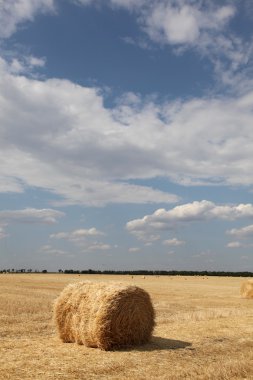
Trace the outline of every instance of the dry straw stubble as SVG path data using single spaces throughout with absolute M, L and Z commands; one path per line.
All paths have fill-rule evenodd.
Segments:
M 83 344 L 89 347 L 97 347 L 104 350 L 108 350 L 131 345 L 138 345 L 146 343 L 150 340 L 154 326 L 154 309 L 149 294 L 144 290 L 139 287 L 117 283 L 95 283 L 88 281 L 68 285 L 62 292 L 55 302 L 54 309 L 54 318 L 58 329 L 59 335 L 63 342 L 75 342 L 79 344 Z
M 253 298 L 253 279 L 250 279 L 242 283 L 241 288 L 241 296 L 244 298 Z

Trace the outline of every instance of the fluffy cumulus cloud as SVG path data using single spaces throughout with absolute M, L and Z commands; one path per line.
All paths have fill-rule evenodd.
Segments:
M 84 240 L 88 237 L 100 236 L 104 236 L 105 234 L 94 227 L 93 227 L 89 229 L 80 229 L 69 232 L 60 232 L 55 234 L 51 234 L 50 237 L 53 238 L 60 239 L 64 239 L 75 242 L 79 242 Z
M 14 57 L 9 61 L 8 68 L 9 72 L 15 74 L 23 74 L 30 73 L 35 69 L 37 69 L 45 66 L 46 61 L 44 58 L 40 58 L 32 56 L 23 56 L 21 57 Z
M 228 22 L 236 13 L 236 9 L 234 5 L 223 5 L 212 2 L 208 2 L 201 0 L 181 0 L 177 1 L 173 0 L 97 0 L 74 0 L 74 3 L 86 6 L 99 4 L 108 5 L 115 8 L 122 8 L 135 11 L 139 24 L 152 40 L 159 43 L 178 44 L 188 44 L 196 43 L 205 32 L 211 32 L 216 33 L 222 30 Z
M 240 241 L 232 241 L 234 242 L 229 242 L 226 247 L 232 249 L 236 249 L 238 248 L 243 249 L 241 248 L 245 249 L 250 249 L 253 247 L 253 243 L 251 243 L 247 242 L 247 243 Z M 248 256 L 242 256 L 241 259 L 246 259 L 246 257 L 249 258 Z
M 221 4 L 221 2 L 200 0 L 156 0 L 109 0 L 103 1 L 97 0 L 93 1 L 89 0 L 74 0 L 83 5 L 93 5 L 97 4 L 110 6 L 114 9 L 119 8 L 125 9 L 134 12 L 141 29 L 149 40 L 160 45 L 171 45 L 177 54 L 189 48 L 194 50 L 203 56 L 208 57 L 213 64 L 217 77 L 226 85 L 234 85 L 235 82 L 240 83 L 241 79 L 240 68 L 245 66 L 252 59 L 253 45 L 251 41 L 246 42 L 237 35 L 233 34 L 229 28 L 229 23 L 239 11 L 242 4 L 229 2 Z M 136 42 L 139 46 L 146 48 L 149 44 L 141 39 L 142 43 Z M 134 43 L 134 40 L 130 37 L 124 37 L 126 42 Z
M 10 37 L 15 33 L 19 25 L 27 22 L 28 21 L 33 21 L 38 14 L 51 12 L 51 13 L 55 11 L 55 5 L 54 0 L 10 0 L 6 1 L 2 0 L 0 2 L 0 42 Z M 46 61 L 44 57 L 37 57 L 30 55 L 20 55 L 18 52 L 6 50 L 1 45 L 1 54 L 9 59 L 6 65 L 10 73 L 17 74 L 32 74 L 34 70 L 44 67 Z
M 252 42 L 246 42 L 229 31 L 228 24 L 238 11 L 238 3 L 221 4 L 217 2 L 207 2 L 203 0 L 179 1 L 169 0 L 70 0 L 74 4 L 84 6 L 108 6 L 114 9 L 124 9 L 133 12 L 142 30 L 149 40 L 162 45 L 166 44 L 175 46 L 177 53 L 189 48 L 193 48 L 201 54 L 207 56 L 214 65 L 215 71 L 219 78 L 227 85 L 241 82 L 241 76 L 238 69 L 247 64 L 252 58 L 253 47 Z M 0 2 L 0 39 L 10 37 L 16 30 L 18 25 L 28 21 L 33 21 L 37 14 L 54 11 L 56 4 L 60 6 L 60 1 L 54 0 L 10 0 Z M 22 61 L 15 59 L 10 64 L 14 72 L 23 72 L 27 68 Z M 39 58 L 33 63 L 38 66 L 43 65 L 43 59 Z M 134 41 L 129 37 L 125 37 L 125 41 Z M 141 46 L 147 46 L 146 42 L 142 41 Z
M 175 246 L 173 247 L 184 245 L 185 243 L 185 242 L 176 238 L 174 238 L 172 239 L 164 240 L 163 243 L 163 245 L 168 246 Z
M 253 236 L 253 225 L 249 225 L 238 229 L 235 228 L 228 231 L 226 232 L 230 235 L 240 239 L 247 238 L 252 238 Z
M 145 11 L 141 10 L 142 17 L 141 18 L 142 27 L 152 41 L 164 45 L 171 45 L 176 47 L 176 52 L 179 53 L 189 48 L 208 58 L 212 62 L 217 76 L 224 84 L 233 86 L 237 77 L 242 78 L 239 69 L 245 66 L 252 57 L 252 42 L 247 42 L 231 32 L 228 27 L 229 23 L 238 11 L 235 4 L 222 5 L 215 2 L 181 0 L 176 2 L 172 0 L 155 2 Z
M 54 9 L 54 0 L 0 0 L 0 38 L 7 38 L 11 36 L 16 30 L 19 23 L 20 24 L 29 21 L 33 21 L 35 16 L 39 13 L 52 12 Z
M 53 234 L 50 235 L 50 238 L 55 239 L 63 239 L 68 241 L 79 247 L 82 251 L 103 251 L 111 249 L 111 245 L 97 240 L 96 239 L 100 237 L 105 236 L 105 233 L 96 229 L 97 228 L 93 227 L 89 229 L 80 229 L 69 232 L 61 232 Z
M 177 44 L 193 43 L 197 42 L 205 31 L 218 31 L 224 28 L 224 26 L 235 13 L 235 9 L 232 5 L 214 7 L 214 5 L 206 2 L 203 8 L 204 2 L 198 1 L 193 2 L 185 1 L 166 1 L 157 1 L 159 2 L 154 2 L 145 15 L 145 19 L 143 20 L 146 25 L 145 29 L 151 38 L 152 39 L 158 42 Z
M 9 63 L 0 58 L 0 192 L 22 192 L 28 187 L 41 188 L 59 196 L 55 205 L 78 204 L 93 206 L 102 206 L 109 203 L 171 203 L 180 201 L 178 196 L 147 186 L 140 186 L 140 180 L 165 177 L 174 182 L 185 185 L 253 185 L 253 162 L 251 158 L 253 149 L 253 93 L 246 81 L 241 82 L 245 88 L 236 95 L 177 100 L 160 104 L 140 98 L 135 94 L 127 94 L 120 99 L 115 107 L 110 109 L 105 107 L 102 92 L 98 89 L 85 87 L 60 79 L 37 80 L 25 76 L 29 69 L 43 67 L 45 59 L 28 56 L 21 59 L 15 58 Z M 135 10 L 139 21 L 151 38 L 160 40 L 162 35 L 171 44 L 198 44 L 203 32 L 220 31 L 234 14 L 234 6 L 207 5 L 204 9 L 202 1 L 154 1 L 108 0 L 109 5 Z M 18 23 L 32 19 L 40 11 L 52 11 L 54 6 L 53 0 L 13 0 L 0 3 L 0 32 L 5 38 L 16 30 Z M 240 47 L 240 41 L 230 43 L 220 35 L 217 45 L 222 44 L 224 51 L 231 51 L 230 60 L 239 64 L 244 59 Z M 76 0 L 75 3 L 87 5 L 89 1 Z M 5 28 L 1 22 L 1 17 L 9 22 Z M 233 50 L 237 48 L 237 57 L 232 55 Z M 174 25 L 170 19 L 179 21 Z
M 86 250 L 91 251 L 106 251 L 110 249 L 111 249 L 111 245 L 109 244 L 102 243 L 98 242 L 94 242 L 94 243 L 87 246 L 86 249 Z
M 244 247 L 242 243 L 237 241 L 233 241 L 235 242 L 231 242 L 227 244 L 227 247 L 230 248 L 239 248 Z
M 140 248 L 138 247 L 130 247 L 128 251 L 131 253 L 138 252 L 140 251 Z
M 63 212 L 52 209 L 40 209 L 28 208 L 21 210 L 8 210 L 0 211 L 0 222 L 7 223 L 28 223 L 35 224 L 33 223 L 44 224 L 56 224 L 57 220 L 65 215 Z
M 127 179 L 143 177 L 141 171 L 146 168 L 155 172 L 155 163 L 152 158 L 146 157 L 145 147 L 140 149 L 141 142 L 135 141 L 135 136 L 127 131 L 121 122 L 114 120 L 113 113 L 103 106 L 103 99 L 96 89 L 82 87 L 65 80 L 58 80 L 54 79 L 45 81 L 32 80 L 23 76 L 15 76 L 7 71 L 6 64 L 2 59 L 1 64 L 1 91 L 0 103 L 2 107 L 0 112 L 1 130 L 1 154 L 0 172 L 4 182 L 3 191 L 21 191 L 22 184 L 45 188 L 62 196 L 67 203 L 80 203 L 92 205 L 102 205 L 109 202 L 121 203 L 128 202 L 138 203 L 155 202 L 174 202 L 178 200 L 176 196 L 151 188 L 127 183 Z
M 62 212 L 52 209 L 41 209 L 27 208 L 20 210 L 4 210 L 0 211 L 0 240 L 9 236 L 9 235 L 6 231 L 7 226 L 14 223 L 29 224 L 44 224 L 49 225 L 57 223 L 58 219 L 63 217 L 65 214 Z
M 252 61 L 253 45 L 251 40 L 248 41 L 232 32 L 229 27 L 229 23 L 239 11 L 239 7 L 238 3 L 229 3 L 223 5 L 218 2 L 194 1 L 181 0 L 176 2 L 172 0 L 162 1 L 151 2 L 151 6 L 145 10 L 140 10 L 142 16 L 139 18 L 143 29 L 152 41 L 161 45 L 169 45 L 173 47 L 176 54 L 180 54 L 189 49 L 193 50 L 202 57 L 208 58 L 213 65 L 215 74 L 220 83 L 234 90 L 239 88 L 241 81 L 245 78 L 241 70 L 245 68 Z
M 138 238 L 143 240 L 148 237 L 150 233 L 168 230 L 172 229 L 179 224 L 205 221 L 215 219 L 230 220 L 236 220 L 242 218 L 253 218 L 253 204 L 225 205 L 217 205 L 212 202 L 204 200 L 200 202 L 195 202 L 174 207 L 174 208 L 170 210 L 160 209 L 156 210 L 153 214 L 144 216 L 142 219 L 136 219 L 128 222 L 126 226 L 127 230 Z M 171 243 L 178 241 L 173 239 L 168 241 Z
M 10 73 L 5 60 L 0 60 L 0 174 L 1 180 L 0 191 L 20 192 L 27 186 L 42 188 L 60 196 L 59 204 L 81 204 L 99 206 L 112 202 L 117 203 L 162 203 L 177 202 L 179 197 L 150 187 L 133 184 L 133 180 L 152 178 L 162 176 L 180 184 L 192 185 L 211 184 L 236 185 L 253 185 L 253 163 L 251 159 L 253 148 L 253 108 L 253 91 L 236 97 L 196 99 L 159 104 L 152 101 L 146 101 L 133 94 L 122 98 L 114 108 L 108 110 L 103 103 L 103 97 L 98 89 L 83 87 L 66 80 L 55 79 L 45 80 L 37 80 Z

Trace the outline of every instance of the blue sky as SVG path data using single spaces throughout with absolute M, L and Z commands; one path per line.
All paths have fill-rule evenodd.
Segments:
M 100 269 L 253 270 L 253 76 L 253 44 L 252 33 L 253 8 L 252 1 L 150 0 L 12 0 L 0 4 L 0 268 L 65 269 Z

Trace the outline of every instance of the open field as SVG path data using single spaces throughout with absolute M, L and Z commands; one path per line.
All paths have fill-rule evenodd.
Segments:
M 121 276 L 46 274 L 0 274 L 0 380 L 53 379 L 86 379 L 131 379 L 135 380 L 150 379 L 176 380 L 181 379 L 253 379 L 253 301 L 240 298 L 240 285 L 245 279 L 239 278 L 203 277 L 162 277 L 148 276 L 144 279 L 137 276 Z M 97 281 L 106 281 L 115 280 L 140 286 L 150 293 L 156 310 L 156 326 L 152 342 L 144 346 L 112 352 L 107 352 L 72 344 L 64 344 L 57 338 L 52 320 L 52 303 L 66 284 L 87 279 Z

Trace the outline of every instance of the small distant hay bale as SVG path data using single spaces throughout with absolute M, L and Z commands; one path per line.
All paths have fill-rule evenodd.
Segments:
M 244 298 L 253 298 L 253 279 L 249 279 L 251 280 L 248 280 L 242 283 L 241 288 L 241 296 Z
M 54 306 L 54 318 L 60 337 L 63 342 L 74 342 L 91 347 L 99 348 L 103 350 L 110 350 L 126 346 L 145 344 L 150 340 L 155 323 L 154 321 L 155 315 L 152 303 L 149 294 L 144 290 L 139 287 L 117 283 L 95 283 L 88 281 L 68 285 L 56 300 Z

